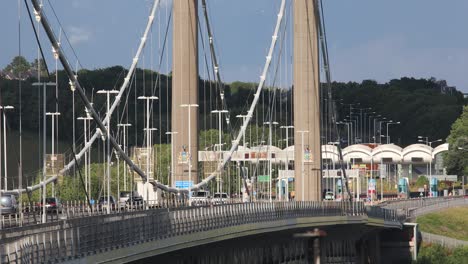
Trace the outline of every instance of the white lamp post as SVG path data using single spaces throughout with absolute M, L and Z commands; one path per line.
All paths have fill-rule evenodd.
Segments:
M 289 146 L 289 129 L 293 129 L 295 127 L 293 126 L 280 126 L 280 128 L 285 129 L 285 133 L 286 137 L 285 139 L 286 143 L 286 160 L 285 164 L 286 176 L 287 177 L 286 180 L 287 185 L 286 186 L 286 192 L 287 194 L 289 193 L 288 189 L 289 189 L 288 183 L 289 184 L 289 163 L 289 159 L 288 155 L 287 150 Z M 282 197 L 281 196 L 281 191 L 282 190 L 280 190 L 279 195 L 280 201 Z M 286 199 L 288 202 L 289 198 L 289 195 L 286 195 Z M 281 183 L 280 187 L 281 189 L 282 184 Z
M 127 133 L 128 127 L 131 127 L 132 125 L 128 123 L 126 124 L 119 124 L 116 126 L 124 128 L 123 129 L 123 149 L 124 153 L 128 154 L 127 151 Z M 125 168 L 124 171 L 124 190 L 127 191 L 127 168 Z M 126 164 L 125 167 L 127 166 Z
M 3 110 L 2 112 L 3 114 L 3 131 L 4 129 L 3 138 L 4 158 L 4 169 L 5 167 L 4 173 L 5 171 L 4 180 L 4 190 L 6 191 L 8 190 L 7 183 L 7 172 L 8 174 L 7 167 L 7 158 L 6 137 L 7 133 L 6 128 L 6 111 L 12 110 L 15 108 L 12 106 L 0 106 L 0 111 Z M 0 165 L 0 169 L 1 171 L 1 167 Z M 0 139 L 1 141 L 1 137 Z M 1 162 L 0 164 L 1 166 Z
M 55 120 L 61 114 L 58 112 L 52 112 L 54 113 L 49 112 L 45 114 L 47 115 L 45 116 L 51 116 L 51 126 L 52 130 L 51 135 L 51 141 L 52 145 L 51 154 L 51 158 L 52 170 L 54 170 L 55 166 L 55 124 Z M 55 196 L 54 183 L 52 186 L 52 196 Z
M 391 121 L 387 123 L 387 134 L 386 132 L 387 138 L 387 144 L 390 144 L 389 130 L 389 126 L 392 125 L 400 124 L 399 120 L 398 122 L 393 122 Z
M 181 104 L 180 107 L 189 109 L 188 110 L 188 126 L 189 130 L 188 137 L 188 148 L 189 152 L 188 163 L 189 170 L 188 168 L 189 173 L 188 175 L 189 181 L 189 186 L 191 181 L 193 183 L 191 175 L 192 167 L 192 163 L 191 165 L 192 160 L 191 155 L 192 155 L 191 148 L 191 108 L 195 108 L 200 106 L 197 104 Z
M 269 193 L 269 201 L 272 202 L 272 159 L 271 155 L 272 139 L 272 125 L 276 125 L 279 123 L 277 122 L 264 122 L 264 125 L 268 125 L 269 127 L 269 141 L 268 152 L 269 170 Z
M 86 192 L 90 194 L 91 190 L 90 187 L 91 185 L 90 176 L 88 172 L 88 165 L 89 167 L 88 160 L 88 151 L 85 151 L 84 156 L 85 163 L 84 161 L 85 167 L 85 188 Z M 88 123 L 93 119 L 89 116 L 85 116 L 87 117 L 78 117 L 77 120 L 82 120 L 84 124 L 84 144 L 85 146 L 88 142 Z
M 248 116 L 249 115 L 242 115 L 240 114 L 235 117 L 240 118 L 242 118 L 242 122 L 245 123 L 245 121 Z M 244 132 L 243 139 L 243 146 L 246 147 L 245 133 Z
M 150 138 L 150 136 L 151 138 L 149 125 L 150 121 L 150 101 L 159 99 L 155 96 L 139 96 L 138 99 L 141 100 L 145 100 L 146 102 L 146 142 L 147 152 L 146 173 L 146 182 L 145 187 L 146 201 L 150 200 L 149 199 L 148 187 L 149 183 L 149 158 Z
M 229 112 L 226 110 L 214 110 L 210 112 L 214 114 L 218 114 L 218 140 L 219 152 L 220 154 L 222 150 L 222 118 L 222 114 L 225 114 Z M 218 174 L 217 181 L 217 192 L 219 193 L 222 188 L 220 187 L 221 183 L 221 178 L 222 172 L 221 170 Z M 221 158 L 218 162 L 220 163 L 222 162 Z M 220 155 L 220 157 L 221 157 L 221 153 Z
M 43 169 L 42 174 L 43 178 L 42 195 L 42 205 L 43 203 L 42 212 L 42 223 L 46 223 L 46 210 L 45 206 L 46 194 L 46 188 L 45 184 L 46 176 L 46 90 L 47 86 L 55 87 L 57 83 L 49 82 L 36 82 L 31 85 L 36 86 L 42 86 L 43 88 Z
M 107 109 L 106 114 L 107 126 L 106 131 L 107 129 L 106 141 L 107 139 L 107 173 L 106 171 L 107 177 L 107 213 L 110 214 L 110 198 L 111 194 L 110 185 L 110 162 L 111 158 L 110 143 L 110 128 L 111 130 L 110 121 L 110 117 L 109 113 L 110 109 L 110 95 L 113 94 L 117 94 L 120 92 L 116 90 L 100 90 L 96 93 L 99 94 L 106 94 L 107 98 Z

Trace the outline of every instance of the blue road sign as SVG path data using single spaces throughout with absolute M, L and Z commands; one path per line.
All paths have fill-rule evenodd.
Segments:
M 187 189 L 193 186 L 193 182 L 191 181 L 176 181 L 175 184 L 176 188 L 187 188 Z

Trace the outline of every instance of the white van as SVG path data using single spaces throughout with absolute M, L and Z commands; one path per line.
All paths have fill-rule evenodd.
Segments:
M 194 206 L 207 205 L 210 203 L 210 198 L 211 200 L 210 193 L 211 192 L 204 190 L 200 190 L 196 191 L 192 191 L 189 200 L 190 205 Z

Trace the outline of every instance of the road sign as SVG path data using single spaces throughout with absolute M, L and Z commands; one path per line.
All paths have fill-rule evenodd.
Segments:
M 193 182 L 191 181 L 177 181 L 175 182 L 176 188 L 187 188 L 187 189 L 193 186 Z
M 270 179 L 269 175 L 259 175 L 258 178 L 258 182 L 269 182 L 270 180 Z

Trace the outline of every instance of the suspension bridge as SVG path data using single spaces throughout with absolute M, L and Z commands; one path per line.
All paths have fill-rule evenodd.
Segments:
M 280 1 L 271 30 L 271 37 L 259 77 L 258 83 L 250 87 L 248 96 L 235 112 L 222 78 L 222 68 L 206 0 L 176 0 L 162 7 L 159 0 L 154 0 L 147 14 L 147 23 L 129 67 L 118 76 L 113 89 L 93 89 L 80 76 L 81 63 L 50 1 L 26 0 L 18 5 L 25 6 L 38 48 L 38 69 L 35 83 L 41 99 L 38 129 L 42 148 L 39 154 L 42 166 L 34 184 L 25 185 L 23 179 L 21 138 L 18 176 L 12 177 L 7 170 L 5 138 L 1 195 L 19 200 L 18 212 L 2 219 L 0 250 L 1 262 L 125 262 L 143 260 L 156 256 L 173 261 L 175 252 L 187 252 L 195 257 L 176 260 L 202 263 L 235 262 L 290 262 L 323 258 L 326 263 L 385 263 L 382 252 L 399 244 L 403 254 L 387 260 L 414 258 L 417 242 L 416 227 L 406 224 L 409 206 L 394 208 L 386 204 L 374 205 L 384 201 L 384 173 L 387 186 L 396 185 L 402 176 L 390 165 L 428 164 L 431 170 L 435 157 L 449 148 L 446 144 L 434 148 L 429 144 L 416 144 L 404 149 L 390 143 L 389 126 L 400 122 L 379 119 L 377 114 L 350 106 L 350 116 L 360 112 L 360 119 L 339 122 L 333 97 L 323 8 L 319 0 Z M 58 147 L 61 112 L 64 97 L 72 98 L 71 114 L 73 139 L 68 150 Z M 53 211 L 46 207 L 48 197 L 59 197 L 66 178 L 72 178 L 78 201 L 65 201 Z M 237 244 L 248 244 L 250 248 L 234 247 L 233 255 L 212 255 L 209 248 Z M 143 200 L 121 206 L 121 193 L 139 194 Z M 378 173 L 381 180 L 380 202 L 372 185 Z M 382 122 L 387 123 L 387 144 L 382 144 Z M 202 205 L 191 204 L 199 192 L 205 193 Z M 99 178 L 91 166 L 101 160 L 102 174 Z M 274 240 L 268 247 L 249 244 L 252 237 L 262 243 Z M 340 124 L 347 124 L 347 140 L 341 137 Z M 51 76 L 48 61 L 55 62 L 55 74 Z M 33 203 L 32 194 L 40 192 L 38 206 Z M 68 87 L 59 87 L 61 77 L 68 79 Z M 200 137 L 202 131 L 213 131 L 209 139 Z M 210 201 L 210 192 L 218 195 L 217 205 Z M 152 59 L 150 69 L 145 68 L 145 56 Z M 4 125 L 8 106 L 2 108 Z M 163 151 L 162 143 L 170 144 L 170 150 Z M 22 108 L 20 95 L 20 136 Z M 18 81 L 20 92 L 24 79 Z M 322 231 L 306 232 L 319 227 Z M 323 201 L 327 195 L 334 201 Z M 172 35 L 172 47 L 167 43 Z M 76 92 L 80 101 L 75 103 Z M 3 135 L 7 137 L 5 125 Z

